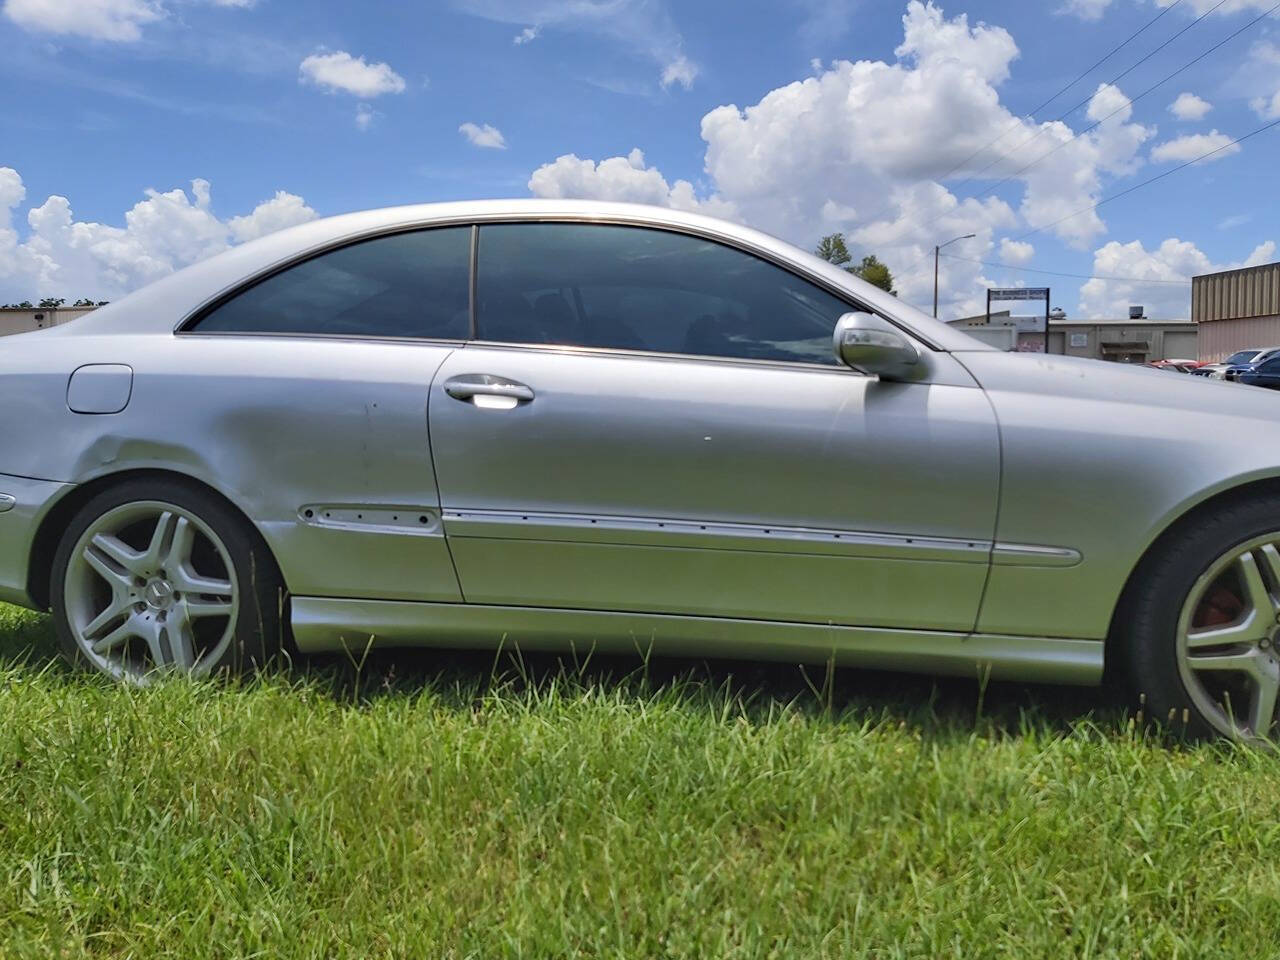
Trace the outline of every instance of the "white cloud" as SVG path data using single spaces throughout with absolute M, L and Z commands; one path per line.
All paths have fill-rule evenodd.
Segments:
M 1228 216 L 1220 220 L 1217 224 L 1218 230 L 1230 230 L 1243 225 L 1251 221 L 1254 216 L 1250 213 L 1242 213 Z
M 857 256 L 873 252 L 894 270 L 902 298 L 921 305 L 932 300 L 932 246 L 941 239 L 971 232 L 979 236 L 954 250 L 973 259 L 990 258 L 999 233 L 1013 227 L 1041 226 L 1076 213 L 1101 199 L 1104 178 L 1129 173 L 1143 162 L 1138 150 L 1154 131 L 1131 121 L 1132 108 L 1125 94 L 1114 86 L 1100 85 L 1088 109 L 1097 128 L 1079 137 L 1064 123 L 1036 124 L 1020 118 L 1000 104 L 1000 89 L 1019 50 L 1010 34 L 998 26 L 971 23 L 963 14 L 949 19 L 933 4 L 910 2 L 903 18 L 903 40 L 893 61 L 836 61 L 813 76 L 773 89 L 755 104 L 719 106 L 701 118 L 705 181 L 696 189 L 690 179 L 670 181 L 660 170 L 626 156 L 591 160 L 568 154 L 534 172 L 529 188 L 537 195 L 613 198 L 727 212 L 730 216 L 810 248 L 822 233 L 845 230 Z M 945 264 L 940 290 L 951 314 L 975 313 L 984 296 L 980 266 L 952 259 Z M 1107 228 L 1092 210 L 1051 227 L 1052 234 L 1083 248 Z M 1011 203 L 981 195 L 986 187 L 1007 176 L 1022 195 Z M 966 197 L 950 191 L 941 179 L 974 176 Z
M 1112 0 L 1067 0 L 1057 12 L 1076 16 L 1085 21 L 1094 21 L 1099 20 L 1111 5 Z
M 404 79 L 385 62 L 367 63 L 364 57 L 354 57 L 343 50 L 326 54 L 314 54 L 307 57 L 300 64 L 300 81 L 314 84 L 329 92 L 345 92 L 364 98 L 371 98 L 386 94 L 399 94 L 407 88 Z
M 369 104 L 361 102 L 357 106 L 355 117 L 355 122 L 357 129 L 363 132 L 368 130 L 379 115 Z
M 650 204 L 685 210 L 699 210 L 723 217 L 733 217 L 735 212 L 731 206 L 716 198 L 704 201 L 697 198 L 692 184 L 682 179 L 670 185 L 658 169 L 647 166 L 643 152 L 637 148 L 632 150 L 627 157 L 613 157 L 596 163 L 571 154 L 559 157 L 552 163 L 544 165 L 533 173 L 528 184 L 531 191 L 538 197 L 598 199 Z
M 1167 281 L 1189 281 L 1192 276 L 1268 262 L 1275 256 L 1276 244 L 1270 241 L 1260 244 L 1241 262 L 1216 264 L 1193 243 L 1170 237 L 1153 250 L 1147 250 L 1139 240 L 1126 243 L 1111 241 L 1095 251 L 1092 272 L 1097 276 L 1135 278 L 1135 280 L 1088 280 L 1080 289 L 1079 316 L 1099 318 L 1127 316 L 1127 307 L 1132 304 L 1145 305 L 1147 316 L 1155 318 L 1187 318 L 1190 311 L 1190 284 L 1174 284 Z
M 148 190 L 145 198 L 125 213 L 123 227 L 75 219 L 68 198 L 55 195 L 28 211 L 25 239 L 12 227 L 13 215 L 26 197 L 20 176 L 10 168 L 0 168 L 0 295 L 7 299 L 55 296 L 112 299 L 237 243 L 316 217 L 316 213 L 298 197 L 281 191 L 248 214 L 223 221 L 212 212 L 210 183 L 199 179 L 192 181 L 190 192 L 179 189 L 163 192 Z
M 1151 151 L 1151 160 L 1156 163 L 1173 162 L 1183 163 L 1204 157 L 1199 163 L 1208 163 L 1239 153 L 1242 149 L 1239 144 L 1232 143 L 1233 138 L 1214 129 L 1207 134 L 1192 134 L 1179 137 L 1157 145 Z M 1203 156 L 1217 150 L 1210 156 Z
M 1220 0 L 1190 0 L 1188 7 L 1188 13 L 1193 13 L 1197 16 L 1212 12 L 1225 16 L 1252 10 L 1263 11 L 1272 7 L 1274 0 L 1229 0 L 1225 3 L 1220 3 Z M 1165 8 L 1172 6 L 1175 0 L 1156 0 L 1156 7 Z
M 227 223 L 235 242 L 246 242 L 317 218 L 317 212 L 306 204 L 302 197 L 278 189 L 273 198 L 258 205 L 250 214 L 231 218 Z
M 56 34 L 81 36 L 100 40 L 131 42 L 140 39 L 142 26 L 160 19 L 165 15 L 162 6 L 153 0 L 4 0 L 3 12 L 13 22 L 26 29 Z
M 1189 121 L 1200 120 L 1213 108 L 1211 103 L 1190 92 L 1182 92 L 1168 107 L 1170 113 L 1180 120 Z
M 452 5 L 462 12 L 496 22 L 515 25 L 534 24 L 517 36 L 517 43 L 530 30 L 534 31 L 530 41 L 543 30 L 553 28 L 602 36 L 657 64 L 662 85 L 667 88 L 676 83 L 688 89 L 698 72 L 698 67 L 685 55 L 683 38 L 673 21 L 664 0 L 451 0 Z
M 489 124 L 478 125 L 471 122 L 465 122 L 459 128 L 459 132 L 463 134 L 470 143 L 478 147 L 503 150 L 507 149 L 507 144 L 503 135 L 499 129 Z
M 523 45 L 531 42 L 539 36 L 540 28 L 536 25 L 525 28 L 513 38 L 513 45 Z
M 1006 237 L 1001 239 L 1000 248 L 1000 261 L 1007 263 L 1017 265 L 1025 264 L 1033 258 L 1035 250 L 1032 244 L 1024 241 L 1016 241 Z
M 699 68 L 684 55 L 680 55 L 663 69 L 660 81 L 661 86 L 665 89 L 677 84 L 687 90 L 691 89 Z
M 1280 119 L 1280 89 L 1270 97 L 1255 97 L 1250 102 L 1250 106 L 1262 119 L 1269 120 Z

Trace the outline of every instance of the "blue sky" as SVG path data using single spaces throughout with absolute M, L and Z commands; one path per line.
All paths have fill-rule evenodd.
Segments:
M 843 230 L 858 253 L 874 252 L 896 272 L 902 298 L 927 306 L 932 294 L 932 243 L 974 231 L 943 263 L 943 313 L 980 309 L 986 284 L 1048 284 L 1069 315 L 1117 315 L 1132 301 L 1158 316 L 1187 315 L 1191 274 L 1276 258 L 1278 127 L 1093 211 L 1061 219 L 1280 117 L 1280 18 L 1263 15 L 1274 0 L 1157 0 L 1067 0 L 1063 3 L 817 0 L 464 0 L 414 3 L 271 0 L 4 0 L 0 15 L 0 130 L 0 301 L 54 295 L 114 297 L 226 246 L 309 217 L 397 203 L 498 196 L 593 196 L 685 206 L 747 222 L 810 248 L 821 234 Z M 1032 118 L 1030 112 L 1124 39 L 1163 12 L 1141 35 Z M 1148 87 L 1243 27 L 1244 32 L 1170 81 L 1132 103 Z M 1034 273 L 1015 267 L 1121 279 L 1093 280 Z M 1112 87 L 1102 84 L 1152 53 Z

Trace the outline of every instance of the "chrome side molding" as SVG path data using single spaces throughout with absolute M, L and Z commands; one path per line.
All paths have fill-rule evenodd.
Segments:
M 16 499 L 14 496 L 6 494 L 0 494 L 0 513 L 6 512 L 12 509 L 16 504 Z

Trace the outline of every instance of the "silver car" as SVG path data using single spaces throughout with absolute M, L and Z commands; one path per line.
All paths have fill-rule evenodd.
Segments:
M 63 648 L 75 662 L 130 680 L 167 668 L 206 673 L 261 664 L 287 643 L 305 652 L 382 645 L 612 650 L 778 659 L 1089 685 L 1115 670 L 1155 717 L 1244 739 L 1271 733 L 1280 681 L 1280 397 L 1072 357 L 999 353 L 845 272 L 757 231 L 671 210 L 588 202 L 503 201 L 406 207 L 321 220 L 257 240 L 167 278 L 69 325 L 0 342 L 0 599 L 52 612 Z

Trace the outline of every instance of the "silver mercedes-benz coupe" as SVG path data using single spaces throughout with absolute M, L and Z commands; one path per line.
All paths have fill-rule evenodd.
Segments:
M 164 668 L 206 673 L 261 663 L 289 643 L 303 652 L 406 644 L 629 651 L 820 662 L 1092 685 L 1113 669 L 1153 716 L 1244 739 L 1271 734 L 1280 677 L 1280 398 L 1271 392 L 1077 358 L 996 352 L 835 267 L 756 231 L 673 210 L 590 202 L 502 201 L 397 208 L 320 220 L 254 241 L 164 279 L 67 326 L 0 340 L 0 599 L 52 612 L 65 651 L 75 662 L 132 680 Z

